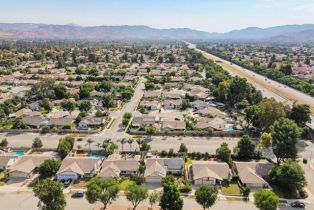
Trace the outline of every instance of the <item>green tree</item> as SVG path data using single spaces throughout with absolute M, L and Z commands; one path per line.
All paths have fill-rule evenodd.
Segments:
M 89 111 L 92 107 L 92 105 L 90 101 L 89 101 L 83 100 L 85 101 L 81 101 L 79 105 L 79 110 L 81 111 L 85 111 L 85 112 Z
M 254 194 L 254 203 L 257 208 L 261 210 L 276 210 L 279 202 L 279 198 L 273 191 L 264 189 L 263 189 L 256 191 Z
M 223 142 L 219 148 L 217 148 L 216 153 L 217 158 L 225 162 L 230 163 L 231 163 L 231 151 L 228 146 L 228 144 L 224 142 L 224 144 Z
M 95 141 L 91 139 L 87 139 L 86 145 L 90 146 L 89 147 L 89 153 L 91 153 L 91 143 L 92 145 Z
M 54 93 L 57 99 L 62 99 L 66 97 L 68 95 L 66 94 L 67 92 L 65 85 L 61 84 L 57 84 L 59 85 L 55 85 L 54 88 Z
M 127 187 L 125 191 L 125 195 L 127 199 L 128 200 L 132 203 L 133 207 L 133 210 L 136 210 L 137 206 L 148 197 L 148 189 L 145 187 L 134 184 L 132 184 Z
M 276 184 L 280 187 L 281 191 L 286 193 L 287 194 L 292 194 L 297 192 L 301 192 L 306 185 L 306 180 L 304 171 L 300 165 L 295 161 L 291 159 L 287 159 L 281 164 L 283 165 L 274 166 L 269 173 L 269 177 L 271 181 L 271 182 Z
M 214 90 L 214 95 L 215 97 L 218 101 L 227 102 L 228 98 L 229 89 L 230 85 L 230 80 L 226 80 L 224 81 L 219 83 L 219 85 Z
M 181 110 L 185 110 L 191 107 L 191 105 L 188 99 L 183 99 L 182 102 L 181 106 Z
M 105 179 L 99 177 L 95 177 L 90 180 L 87 185 L 86 197 L 89 203 L 94 203 L 98 201 L 102 203 L 105 207 L 102 209 L 106 209 L 108 205 L 109 205 L 116 199 L 118 195 L 119 189 L 117 181 L 111 178 Z
M 257 122 L 259 118 L 259 106 L 255 105 L 251 105 L 253 106 L 249 106 L 244 109 L 245 117 L 246 123 L 247 121 L 247 125 L 248 129 L 251 125 L 256 125 Z
M 290 118 L 295 121 L 298 125 L 298 126 L 303 127 L 305 126 L 307 122 L 311 122 L 311 113 L 310 106 L 306 104 L 294 104 L 291 111 Z
M 43 145 L 41 139 L 38 137 L 37 137 L 33 140 L 32 147 L 33 148 L 37 149 L 42 147 Z
M 49 159 L 47 160 L 45 160 L 39 167 L 39 174 L 41 179 L 50 178 L 57 173 L 58 170 L 60 166 L 60 162 L 59 160 Z
M 238 143 L 236 148 L 235 149 L 237 156 L 240 160 L 246 161 L 254 157 L 255 153 L 255 145 L 251 138 L 247 135 L 243 135 Z
M 182 153 L 186 153 L 184 154 L 188 153 L 188 149 L 186 145 L 183 143 L 181 143 L 180 146 L 179 151 L 177 152 Z
M 246 99 L 249 88 L 246 79 L 235 76 L 237 77 L 232 78 L 231 81 L 229 88 L 228 97 L 228 102 L 232 104 L 233 105 Z
M 124 138 L 120 139 L 122 140 L 117 140 L 121 143 L 122 149 L 122 153 L 124 150 L 124 144 L 128 143 L 126 142 L 128 141 Z
M 259 115 L 257 125 L 258 129 L 259 128 L 263 131 L 269 132 L 270 130 L 270 126 L 278 119 L 282 117 L 286 117 L 289 111 L 289 107 L 286 106 L 272 98 L 271 99 L 265 98 L 259 103 Z
M 45 110 L 50 111 L 51 111 L 53 107 L 48 98 L 44 98 L 41 102 L 41 104 L 40 104 Z
M 61 157 L 62 158 L 66 157 L 71 151 L 73 149 L 74 143 L 74 137 L 72 136 L 66 136 L 66 137 L 59 139 L 59 141 L 58 145 L 57 150 Z
M 267 133 L 266 132 L 262 133 L 260 140 L 260 142 L 263 148 L 268 148 L 272 146 L 272 137 L 271 133 Z
M 61 102 L 61 107 L 66 110 L 70 112 L 72 112 L 75 108 L 76 105 L 74 101 L 70 99 L 66 99 Z
M 107 80 L 102 81 L 99 85 L 100 90 L 102 90 L 104 92 L 110 92 L 112 90 L 113 86 L 112 82 Z
M 84 83 L 80 86 L 80 90 L 79 95 L 81 99 L 90 97 L 90 93 L 94 90 L 94 87 L 92 83 Z
M 33 189 L 34 195 L 39 198 L 39 202 L 38 206 L 43 210 L 64 210 L 64 209 L 66 205 L 66 201 L 63 192 L 63 187 L 61 183 L 53 181 L 54 180 L 48 179 L 44 179 L 34 186 Z
M 102 98 L 102 101 L 103 107 L 108 108 L 114 107 L 114 100 L 112 94 L 104 94 Z
M 155 88 L 155 84 L 152 82 L 148 81 L 144 83 L 145 86 L 145 90 L 154 90 Z
M 213 206 L 217 198 L 217 194 L 216 190 L 212 187 L 205 185 L 202 186 L 196 190 L 195 195 L 195 199 L 199 205 L 200 204 L 203 208 L 204 210 Z
M 296 123 L 292 120 L 285 118 L 280 118 L 279 120 L 275 121 L 273 125 L 271 127 L 271 132 L 273 141 L 272 145 L 273 151 L 279 162 L 283 159 L 289 158 L 296 159 L 297 157 L 298 149 L 298 145 L 300 134 L 301 133 L 299 128 Z
M 5 148 L 8 146 L 8 141 L 5 137 L 4 139 L 2 139 L 0 143 L 0 147 Z
M 164 210 L 174 210 L 174 209 L 178 210 L 182 210 L 183 206 L 183 200 L 184 199 L 180 198 L 180 193 L 178 187 L 176 186 L 174 178 L 171 176 L 167 176 L 162 180 L 163 192 L 163 193 L 161 197 L 159 206 Z
M 157 203 L 159 201 L 160 197 L 160 193 L 159 193 L 155 191 L 154 191 L 150 193 L 149 193 L 148 197 L 150 206 L 151 206 L 151 209 L 153 209 L 153 205 Z
M 23 117 L 19 117 L 15 119 L 14 120 L 12 126 L 13 129 L 27 129 L 28 127 L 24 122 L 22 118 Z

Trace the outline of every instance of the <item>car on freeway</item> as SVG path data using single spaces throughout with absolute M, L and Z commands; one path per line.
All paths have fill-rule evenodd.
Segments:
M 303 208 L 304 209 L 305 208 L 305 204 L 303 202 L 297 201 L 296 202 L 292 202 L 290 205 L 291 207 L 296 208 Z
M 74 198 L 83 198 L 84 196 L 84 192 L 81 191 L 77 191 L 73 193 L 71 197 Z

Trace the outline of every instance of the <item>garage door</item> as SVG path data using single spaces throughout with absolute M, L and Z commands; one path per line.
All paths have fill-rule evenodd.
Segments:
M 146 177 L 146 179 L 145 179 L 147 183 L 160 183 L 162 178 L 160 177 Z
M 57 177 L 58 180 L 66 180 L 70 179 L 74 180 L 78 179 L 78 175 L 74 173 L 61 173 L 63 174 L 58 174 Z

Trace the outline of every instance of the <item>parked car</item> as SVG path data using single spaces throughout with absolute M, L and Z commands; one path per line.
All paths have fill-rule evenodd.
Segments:
M 77 141 L 82 141 L 84 139 L 82 138 L 78 138 Z
M 84 197 L 84 193 L 81 191 L 77 191 L 73 193 L 71 197 L 74 198 L 80 198 Z
M 303 202 L 295 201 L 297 202 L 293 202 L 289 205 L 291 205 L 291 207 L 298 208 L 303 208 L 304 209 L 305 208 L 305 204 Z
M 308 160 L 307 158 L 303 158 L 303 164 L 307 164 Z
M 278 206 L 289 206 L 289 204 L 287 200 L 281 199 L 280 198 Z
M 66 180 L 62 183 L 64 184 L 64 188 L 66 188 L 70 186 L 72 182 L 72 179 L 67 179 L 69 180 Z

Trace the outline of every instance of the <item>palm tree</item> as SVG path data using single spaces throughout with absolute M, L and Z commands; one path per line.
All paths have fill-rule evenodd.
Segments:
M 132 149 L 132 147 L 133 139 L 128 139 L 127 143 L 128 143 L 130 147 L 130 152 Z
M 122 153 L 124 150 L 124 144 L 128 143 L 127 142 L 125 138 L 123 138 L 120 140 L 118 141 L 121 143 L 122 149 Z
M 99 150 L 100 150 L 100 149 L 102 146 L 103 145 L 99 142 L 98 141 L 96 145 Z
M 143 143 L 143 140 L 141 139 L 137 139 L 136 141 L 138 145 L 139 149 L 140 148 L 142 143 Z
M 94 140 L 90 139 L 88 139 L 86 145 L 84 146 L 89 145 L 89 153 L 91 153 L 91 144 L 94 143 Z
M 103 142 L 101 146 L 104 150 L 106 150 L 108 146 L 109 146 L 112 141 L 112 140 L 108 138 L 108 139 L 103 140 Z

